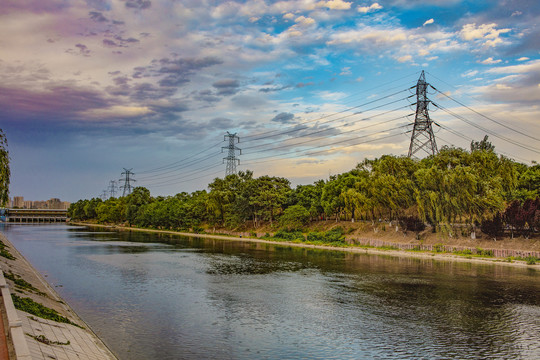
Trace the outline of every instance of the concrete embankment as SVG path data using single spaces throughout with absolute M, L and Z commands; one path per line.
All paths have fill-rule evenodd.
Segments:
M 5 251 L 13 256 L 14 260 L 4 256 L 0 256 L 0 287 L 2 294 L 0 306 L 10 359 L 21 359 L 25 360 L 36 359 L 56 359 L 61 360 L 70 359 L 109 359 L 113 360 L 117 358 L 88 326 L 60 297 L 56 292 L 47 282 L 17 250 L 4 235 L 0 233 L 0 239 L 5 246 Z M 14 300 L 21 304 L 21 298 L 23 302 L 33 304 L 38 303 L 49 309 L 53 310 L 69 322 L 45 319 L 27 312 L 15 309 Z
M 234 241 L 242 241 L 273 244 L 283 246 L 289 246 L 348 252 L 369 254 L 384 255 L 399 257 L 411 257 L 429 259 L 444 261 L 453 261 L 475 263 L 488 263 L 497 264 L 502 266 L 525 267 L 540 271 L 540 264 L 528 265 L 525 261 L 517 260 L 508 261 L 504 258 L 498 257 L 464 256 L 451 253 L 439 252 L 433 252 L 428 250 L 416 251 L 409 251 L 399 248 L 400 244 L 396 243 L 372 241 L 373 239 L 365 239 L 365 244 L 370 247 L 362 246 L 362 242 L 357 246 L 348 246 L 340 247 L 285 241 L 277 241 L 258 238 L 250 238 L 247 233 L 238 236 L 232 235 L 199 234 L 164 230 L 145 229 L 141 228 L 72 222 L 72 225 L 86 226 L 93 227 L 124 231 L 133 231 L 176 235 Z M 537 254 L 537 252 L 519 251 L 516 253 L 532 253 Z M 376 243 L 381 245 L 370 245 L 371 242 Z M 397 249 L 391 249 L 392 244 Z

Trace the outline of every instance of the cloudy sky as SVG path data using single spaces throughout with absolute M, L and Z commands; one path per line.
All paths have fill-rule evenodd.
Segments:
M 11 195 L 36 200 L 58 197 L 70 201 L 98 196 L 122 175 L 123 168 L 132 169 L 137 185 L 148 187 L 155 196 L 204 189 L 213 178 L 225 176 L 226 132 L 239 134 L 239 170 L 252 169 L 256 176 L 267 175 L 288 177 L 296 186 L 351 169 L 361 160 L 386 154 L 407 155 L 415 109 L 414 87 L 423 69 L 429 85 L 430 111 L 438 146 L 451 145 L 464 147 L 488 134 L 497 151 L 527 164 L 540 158 L 540 3 L 536 0 L 489 1 L 431 0 L 381 0 L 377 1 L 313 0 L 272 1 L 268 0 L 223 1 L 199 0 L 2 0 L 0 12 L 0 126 L 8 138 L 12 172 Z

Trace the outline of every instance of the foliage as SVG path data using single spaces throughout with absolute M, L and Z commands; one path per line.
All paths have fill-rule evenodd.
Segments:
M 15 274 L 11 272 L 7 273 L 3 273 L 5 278 L 10 280 L 14 283 L 16 287 L 26 290 L 31 291 L 40 295 L 45 295 L 45 294 L 23 279 L 18 275 Z
M 197 229 L 206 224 L 234 229 L 256 229 L 267 223 L 273 228 L 277 220 L 280 227 L 290 230 L 303 228 L 309 221 L 318 221 L 330 219 L 343 220 L 399 221 L 404 229 L 417 232 L 422 231 L 428 222 L 434 231 L 453 236 L 468 235 L 462 229 L 472 229 L 479 223 L 483 232 L 495 238 L 502 235 L 505 226 L 520 235 L 529 236 L 540 229 L 540 207 L 538 197 L 540 193 L 540 165 L 527 166 L 496 154 L 493 146 L 486 137 L 478 142 L 472 141 L 470 151 L 461 148 L 443 147 L 438 154 L 417 160 L 402 156 L 385 155 L 375 159 L 365 159 L 350 171 L 331 176 L 328 180 L 319 180 L 310 185 L 299 185 L 293 190 L 288 179 L 263 175 L 255 179 L 251 170 L 213 180 L 208 186 L 208 191 L 185 192 L 165 197 L 152 197 L 148 189 L 137 187 L 130 195 L 121 198 L 80 200 L 69 207 L 68 214 L 74 220 L 90 220 L 106 223 L 127 223 L 141 227 L 184 230 Z
M 312 232 L 308 233 L 307 237 L 307 241 L 314 242 L 322 242 L 329 243 L 336 242 L 343 243 L 345 242 L 344 231 L 342 227 L 337 227 L 326 232 Z
M 501 214 L 497 212 L 493 219 L 486 219 L 482 221 L 481 226 L 481 231 L 487 235 L 495 239 L 501 236 L 503 232 L 503 222 Z
M 15 260 L 16 258 L 5 248 L 7 247 L 0 239 L 0 256 L 4 257 L 10 260 Z
M 66 342 L 54 341 L 49 339 L 43 335 L 40 335 L 38 336 L 27 333 L 25 334 L 35 339 L 37 341 L 47 345 L 70 345 L 70 341 L 69 340 Z
M 36 302 L 30 298 L 27 297 L 23 298 L 13 294 L 12 295 L 13 302 L 16 309 L 32 314 L 45 319 L 51 320 L 62 323 L 67 323 L 72 325 L 79 326 L 71 321 L 65 317 L 61 316 L 58 312 L 41 304 Z
M 279 222 L 281 227 L 283 227 L 289 230 L 300 229 L 308 223 L 310 219 L 310 215 L 308 211 L 304 206 L 300 205 L 294 205 L 287 208 L 283 213 L 281 217 Z
M 284 229 L 282 229 L 275 233 L 272 239 L 291 241 L 298 240 L 305 241 L 305 238 L 301 231 L 295 230 L 291 231 Z
M 399 223 L 402 228 L 407 231 L 421 232 L 421 231 L 425 230 L 426 225 L 423 221 L 416 216 L 404 216 L 399 218 Z
M 0 128 L 0 206 L 4 206 L 9 200 L 9 194 L 10 174 L 9 157 L 9 153 L 7 149 L 7 139 L 5 135 Z

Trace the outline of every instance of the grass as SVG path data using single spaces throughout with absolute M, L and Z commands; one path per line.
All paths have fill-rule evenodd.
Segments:
M 64 342 L 54 341 L 50 340 L 43 335 L 40 335 L 38 336 L 27 333 L 26 334 L 26 335 L 33 338 L 37 341 L 47 345 L 70 345 L 70 341 Z
M 16 258 L 6 249 L 7 247 L 0 239 L 0 256 L 4 257 L 10 260 L 15 260 Z
M 41 304 L 36 302 L 30 298 L 26 297 L 25 298 L 12 294 L 13 303 L 16 309 L 20 310 L 45 319 L 52 320 L 57 322 L 70 324 L 79 327 L 82 327 L 74 323 L 67 318 L 61 315 L 55 310 L 47 307 Z
M 23 279 L 18 275 L 14 274 L 11 272 L 4 274 L 4 277 L 14 282 L 15 286 L 20 289 L 30 291 L 42 296 L 45 296 L 46 294 L 40 291 L 32 285 Z

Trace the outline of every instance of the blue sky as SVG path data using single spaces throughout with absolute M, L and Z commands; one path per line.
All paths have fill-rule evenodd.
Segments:
M 8 137 L 12 169 L 11 195 L 36 200 L 58 197 L 70 201 L 99 196 L 112 180 L 119 180 L 123 168 L 133 169 L 136 185 L 147 186 L 155 196 L 202 189 L 225 170 L 221 149 L 225 132 L 239 133 L 240 170 L 252 169 L 256 176 L 267 175 L 288 177 L 296 186 L 352 169 L 359 161 L 384 154 L 407 155 L 415 99 L 409 87 L 414 86 L 423 69 L 431 86 L 429 96 L 435 104 L 430 108 L 439 147 L 450 144 L 467 148 L 472 139 L 481 139 L 487 133 L 499 152 L 525 163 L 538 160 L 540 151 L 540 2 L 532 1 L 391 0 L 387 1 L 302 0 L 292 1 L 159 1 L 155 0 L 3 1 L 0 16 L 0 126 Z

